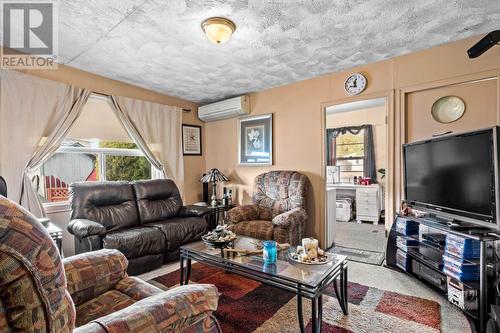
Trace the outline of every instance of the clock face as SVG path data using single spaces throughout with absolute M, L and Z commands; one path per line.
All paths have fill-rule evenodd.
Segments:
M 345 82 L 345 83 L 344 87 L 346 92 L 351 95 L 356 95 L 360 93 L 366 88 L 367 82 L 366 78 L 361 74 L 357 73 L 353 73 L 355 74 L 350 75 Z

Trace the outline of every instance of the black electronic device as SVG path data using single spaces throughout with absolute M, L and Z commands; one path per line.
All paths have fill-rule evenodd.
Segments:
M 446 275 L 438 271 L 432 269 L 428 267 L 428 266 L 417 261 L 412 261 L 412 270 L 413 274 L 414 274 L 430 283 L 441 290 L 445 292 L 447 287 L 446 279 Z
M 496 219 L 499 210 L 497 191 L 498 174 L 497 151 L 498 142 L 497 135 L 498 127 L 468 133 L 451 135 L 403 145 L 404 183 L 406 202 L 409 206 L 429 212 L 437 222 L 440 218 L 449 223 L 449 227 L 456 230 L 461 230 L 479 225 L 491 228 L 497 228 Z
M 441 270 L 443 266 L 442 252 L 432 247 L 424 245 L 416 248 L 409 251 L 412 256 L 416 258 L 423 263 L 437 270 Z
M 474 58 L 478 57 L 484 53 L 492 47 L 497 44 L 500 43 L 500 30 L 496 30 L 489 33 L 474 45 L 467 51 L 469 58 Z
M 438 248 L 441 248 L 445 246 L 446 239 L 446 235 L 445 234 L 437 233 L 425 233 L 421 235 L 425 243 Z

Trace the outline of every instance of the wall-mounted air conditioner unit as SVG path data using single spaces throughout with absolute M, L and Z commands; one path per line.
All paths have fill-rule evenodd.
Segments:
M 243 96 L 237 97 L 205 105 L 198 108 L 198 117 L 203 121 L 207 122 L 247 115 L 250 113 L 250 100 L 249 96 L 245 95 Z

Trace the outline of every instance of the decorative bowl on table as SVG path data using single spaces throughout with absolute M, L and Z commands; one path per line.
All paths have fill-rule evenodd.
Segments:
M 329 253 L 319 248 L 317 239 L 311 238 L 304 238 L 302 241 L 302 246 L 297 246 L 296 249 L 288 252 L 288 257 L 291 261 L 307 265 L 319 265 L 326 264 L 334 260 L 336 256 L 332 253 Z
M 326 252 L 325 251 L 323 255 L 318 255 L 318 257 L 314 259 L 301 259 L 297 253 L 291 252 L 289 252 L 288 255 L 289 259 L 294 262 L 306 265 L 321 265 L 329 263 L 335 259 L 335 254 Z
M 227 229 L 227 225 L 220 226 L 220 224 L 217 228 L 203 236 L 202 235 L 202 239 L 206 244 L 215 248 L 224 249 L 232 246 L 237 237 L 235 233 Z

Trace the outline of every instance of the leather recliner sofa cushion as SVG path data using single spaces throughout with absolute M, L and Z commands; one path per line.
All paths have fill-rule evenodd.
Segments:
M 139 218 L 132 184 L 125 182 L 78 182 L 70 185 L 70 190 L 72 215 L 72 219 L 85 218 L 100 223 L 109 231 L 117 230 L 132 226 L 139 225 Z
M 183 217 L 181 218 L 173 218 L 163 221 L 149 223 L 143 226 L 155 227 L 162 231 L 165 235 L 167 251 L 171 251 L 176 250 L 179 246 L 190 242 L 199 240 L 203 234 L 207 232 L 208 227 L 205 219 L 198 217 Z
M 182 205 L 182 200 L 177 187 L 172 180 L 158 179 L 159 180 L 137 181 L 133 184 L 137 200 L 138 211 L 141 224 L 151 222 L 164 220 L 176 216 Z
M 148 227 L 134 227 L 107 233 L 103 240 L 103 248 L 116 249 L 123 253 L 128 258 L 133 258 L 153 254 L 158 254 L 164 252 L 166 248 L 166 243 L 164 234 L 156 228 Z

